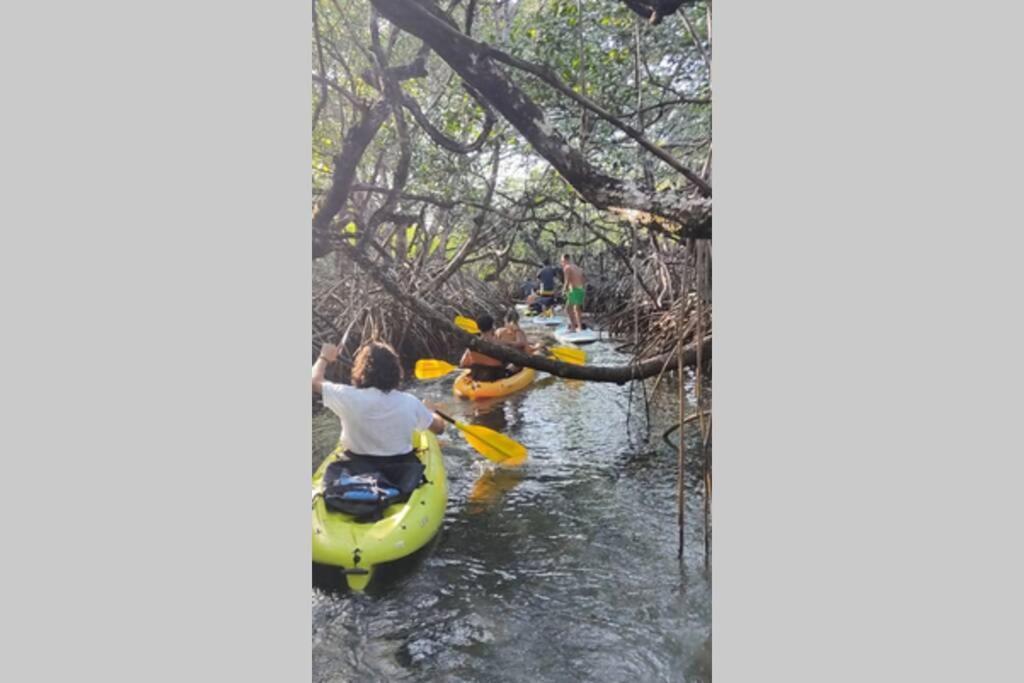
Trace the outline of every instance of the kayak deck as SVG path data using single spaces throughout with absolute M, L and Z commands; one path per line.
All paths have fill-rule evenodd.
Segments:
M 352 516 L 327 509 L 321 495 L 324 473 L 329 464 L 337 460 L 341 453 L 340 445 L 324 461 L 313 476 L 312 533 L 312 562 L 340 568 L 350 588 L 356 591 L 363 591 L 372 578 L 375 566 L 406 557 L 427 544 L 441 528 L 448 497 L 447 479 L 440 447 L 433 433 L 420 430 L 414 434 L 413 445 L 425 467 L 426 483 L 417 488 L 408 500 L 388 507 L 380 521 L 357 523 Z

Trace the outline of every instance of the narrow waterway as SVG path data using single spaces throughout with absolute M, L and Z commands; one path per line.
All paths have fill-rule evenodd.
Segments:
M 419 680 L 442 681 L 710 681 L 711 593 L 704 562 L 703 490 L 700 465 L 692 456 L 687 470 L 686 550 L 682 562 L 676 558 L 676 452 L 662 441 L 661 433 L 677 419 L 676 384 L 664 382 L 652 406 L 648 431 L 638 384 L 633 388 L 631 428 L 627 428 L 630 386 L 561 380 L 542 373 L 532 387 L 507 398 L 476 404 L 454 398 L 450 390 L 454 377 L 406 386 L 407 390 L 445 407 L 452 415 L 502 431 L 530 448 L 530 460 L 519 470 L 495 470 L 451 429 L 441 440 L 451 489 L 444 526 L 436 541 L 424 551 L 375 579 L 376 585 L 364 596 L 337 591 L 318 579 L 313 590 L 313 682 Z M 324 411 L 313 418 L 313 467 L 329 452 L 338 439 L 338 419 Z M 585 347 L 591 364 L 616 364 L 626 361 L 607 342 Z M 690 424 L 685 431 L 689 453 L 697 453 L 699 436 Z

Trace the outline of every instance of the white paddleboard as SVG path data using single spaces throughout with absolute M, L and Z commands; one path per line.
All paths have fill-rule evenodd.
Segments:
M 593 343 L 599 341 L 599 337 L 598 333 L 590 329 L 573 332 L 569 332 L 567 327 L 561 327 L 554 332 L 554 336 L 560 343 L 581 345 Z

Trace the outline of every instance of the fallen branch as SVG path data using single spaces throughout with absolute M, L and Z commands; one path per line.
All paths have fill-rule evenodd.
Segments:
M 363 252 L 343 240 L 337 246 L 370 277 L 402 305 L 446 331 L 468 347 L 497 359 L 524 367 L 531 367 L 563 378 L 623 384 L 628 381 L 650 377 L 658 374 L 665 363 L 665 355 L 674 355 L 675 351 L 622 366 L 579 366 L 560 362 L 536 355 L 525 354 L 505 345 L 490 343 L 457 327 L 452 320 L 438 312 L 420 298 L 407 293 L 390 278 Z M 697 345 L 691 345 L 682 351 L 681 366 L 693 366 L 697 361 Z M 703 358 L 711 358 L 712 340 L 710 334 L 701 341 L 701 354 Z

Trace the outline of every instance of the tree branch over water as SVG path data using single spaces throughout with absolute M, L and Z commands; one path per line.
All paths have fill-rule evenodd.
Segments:
M 522 134 L 536 152 L 549 162 L 585 200 L 599 208 L 638 211 L 668 222 L 671 230 L 683 237 L 709 238 L 711 233 L 711 199 L 704 197 L 692 197 L 675 190 L 657 191 L 641 184 L 612 177 L 597 170 L 573 148 L 549 124 L 542 109 L 498 68 L 494 61 L 498 57 L 494 49 L 467 36 L 458 29 L 452 19 L 428 0 L 370 0 L 378 12 L 398 27 L 421 39 Z M 607 117 L 615 119 L 602 109 Z M 619 121 L 620 128 L 627 125 Z
M 655 357 L 620 366 L 599 366 L 567 364 L 537 355 L 524 354 L 506 345 L 491 343 L 466 332 L 417 296 L 409 294 L 389 277 L 360 250 L 347 242 L 339 242 L 339 248 L 371 278 L 398 302 L 416 314 L 432 322 L 470 348 L 500 360 L 544 371 L 563 378 L 623 384 L 628 381 L 656 376 L 663 372 L 668 361 L 675 358 L 676 352 L 672 351 Z M 682 364 L 690 368 L 697 363 L 697 349 L 694 344 L 684 349 Z M 701 357 L 711 359 L 712 340 L 710 335 L 704 338 L 701 350 Z

